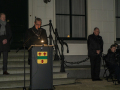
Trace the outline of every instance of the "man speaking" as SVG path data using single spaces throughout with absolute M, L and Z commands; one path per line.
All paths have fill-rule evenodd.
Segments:
M 88 47 L 88 56 L 90 57 L 91 69 L 91 77 L 93 81 L 101 81 L 100 77 L 99 79 L 100 70 L 101 58 L 103 50 L 103 41 L 101 36 L 99 36 L 100 30 L 99 32 L 99 28 L 95 27 L 97 28 L 94 28 L 94 30 L 93 34 L 89 35 L 87 43 Z
M 40 18 L 36 18 L 34 24 L 35 25 L 31 28 L 27 30 L 26 35 L 26 46 L 29 47 L 31 45 L 39 45 L 43 43 L 41 42 L 43 39 L 44 43 L 44 44 L 48 44 L 47 36 L 46 31 L 45 29 L 39 27 L 41 27 L 42 20 Z M 28 41 L 28 42 L 27 43 L 27 41 Z
M 47 36 L 46 31 L 45 29 L 39 27 L 41 27 L 42 20 L 40 18 L 36 18 L 34 24 L 35 25 L 31 28 L 27 30 L 26 35 L 25 41 L 25 45 L 28 49 L 31 45 L 39 45 L 44 44 L 48 44 Z M 29 51 L 29 55 L 28 64 L 30 64 L 31 55 L 31 51 Z

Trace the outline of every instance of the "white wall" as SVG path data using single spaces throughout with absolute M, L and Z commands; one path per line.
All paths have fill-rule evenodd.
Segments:
M 115 37 L 115 0 L 87 0 L 87 24 L 88 32 L 87 30 L 88 35 L 93 33 L 94 26 L 95 27 L 99 27 L 100 31 L 100 35 L 103 37 L 104 43 L 104 53 L 106 53 L 109 46 L 114 43 L 116 35 Z M 51 0 L 51 2 L 47 4 L 44 3 L 43 0 L 29 0 L 29 27 L 32 27 L 34 22 L 35 16 L 42 18 L 43 23 L 41 24 L 48 24 L 50 19 L 51 19 L 54 27 L 55 27 L 55 0 Z M 66 47 L 64 54 L 66 55 L 87 55 L 87 44 L 72 44 L 68 43 L 70 51 L 68 54 L 66 52 Z M 49 27 L 45 27 L 46 30 L 48 35 L 49 35 Z
M 41 18 L 42 20 L 42 25 L 44 25 L 49 24 L 49 20 L 52 20 L 53 28 L 55 25 L 55 7 L 54 9 L 55 5 L 55 1 L 54 0 L 50 0 L 52 1 L 47 3 L 47 4 L 43 2 L 45 1 L 42 0 L 28 0 L 29 2 L 29 28 L 33 26 L 34 24 L 35 16 Z M 49 26 L 47 26 L 42 28 L 46 29 L 47 35 L 49 35 Z
M 108 49 L 109 46 L 110 48 L 110 45 L 114 43 L 116 35 L 115 37 L 115 0 L 87 0 L 88 6 L 88 34 L 91 34 L 93 31 L 94 27 L 99 27 L 100 31 L 100 35 L 103 37 L 104 45 L 104 53 L 106 53 Z
M 93 32 L 94 27 L 99 27 L 100 31 L 100 35 L 103 37 L 104 45 L 103 49 L 104 49 L 103 53 L 107 53 L 107 51 L 110 46 L 110 45 L 114 43 L 116 37 L 115 34 L 116 33 L 115 30 L 116 30 L 115 27 L 115 0 L 87 0 L 87 26 L 88 24 L 87 28 L 88 32 L 87 30 L 88 35 L 92 34 Z M 66 48 L 65 51 L 65 55 L 87 55 L 87 44 L 70 44 L 68 43 L 70 51 L 71 52 L 67 54 L 66 52 Z

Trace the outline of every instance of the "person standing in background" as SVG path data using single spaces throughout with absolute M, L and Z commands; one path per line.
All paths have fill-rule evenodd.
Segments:
M 4 13 L 0 13 L 0 53 L 3 53 L 3 75 L 8 75 L 9 73 L 7 71 L 7 63 L 8 57 L 8 53 L 10 50 L 10 40 L 12 35 L 11 32 L 10 26 L 6 21 L 6 15 Z
M 99 34 L 100 32 L 98 27 L 95 27 L 94 30 L 93 34 L 89 35 L 88 38 L 87 42 L 88 48 L 88 56 L 90 57 L 91 69 L 91 75 L 92 81 L 101 81 L 100 76 L 99 78 L 100 70 L 101 58 L 103 50 L 103 40 L 101 36 Z

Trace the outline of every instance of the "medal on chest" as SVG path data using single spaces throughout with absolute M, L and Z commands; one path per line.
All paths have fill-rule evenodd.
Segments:
M 39 40 L 40 38 L 40 34 L 38 33 L 36 33 L 32 30 L 34 34 L 38 37 Z
M 40 36 L 38 36 L 38 39 L 40 39 Z

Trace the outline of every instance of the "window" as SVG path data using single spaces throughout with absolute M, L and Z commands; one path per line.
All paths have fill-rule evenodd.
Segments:
M 86 23 L 87 25 L 86 18 L 86 0 L 55 0 L 56 4 L 55 3 L 56 9 L 56 25 L 59 35 L 59 37 L 64 39 L 67 40 L 86 40 L 87 36 L 87 29 L 86 25 L 87 27 Z M 69 38 L 67 37 L 70 36 Z
M 116 1 L 116 39 L 119 40 L 120 40 L 120 0 L 116 0 L 115 3 Z

